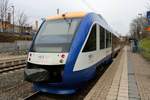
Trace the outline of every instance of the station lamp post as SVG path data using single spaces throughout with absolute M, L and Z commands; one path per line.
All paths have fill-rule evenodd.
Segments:
M 138 13 L 138 16 L 142 17 L 142 13 Z
M 57 15 L 59 15 L 60 11 L 58 7 L 57 10 Z
M 143 28 L 144 30 L 142 23 L 143 25 L 143 22 L 142 13 L 138 13 L 138 15 L 140 19 L 140 27 L 141 29 L 139 33 L 140 37 L 138 38 L 142 39 L 142 34 Z
M 13 12 L 13 32 L 15 32 L 14 29 L 14 25 L 15 27 L 14 23 L 14 19 L 15 7 L 13 6 L 11 6 L 13 10 L 12 14 Z

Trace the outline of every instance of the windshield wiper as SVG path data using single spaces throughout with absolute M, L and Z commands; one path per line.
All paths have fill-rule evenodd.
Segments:
M 68 31 L 68 33 L 71 26 L 72 20 L 73 19 L 68 19 L 68 21 L 65 14 L 62 15 L 62 16 L 66 22 L 68 24 L 69 24 Z
M 62 16 L 66 22 L 69 26 L 68 27 L 67 33 L 69 34 L 69 31 L 72 23 L 72 19 L 71 18 L 67 20 L 66 16 L 65 15 L 64 13 Z M 67 35 L 68 39 L 66 40 L 69 40 L 69 35 Z

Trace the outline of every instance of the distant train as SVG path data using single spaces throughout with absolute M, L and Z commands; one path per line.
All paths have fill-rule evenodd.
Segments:
M 120 40 L 118 37 L 102 17 L 103 16 L 93 13 L 74 12 L 70 13 L 67 13 L 51 17 L 46 18 L 42 24 L 34 39 L 32 44 L 28 55 L 27 66 L 25 69 L 25 79 L 30 82 L 34 83 L 34 89 L 38 91 L 57 94 L 69 94 L 73 93 L 81 86 L 86 82 L 94 77 L 96 69 L 99 65 L 104 64 L 112 60 L 112 59 L 120 49 Z

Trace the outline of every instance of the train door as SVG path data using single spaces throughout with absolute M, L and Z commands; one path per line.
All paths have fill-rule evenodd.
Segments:
M 100 31 L 99 35 L 100 33 L 99 37 L 100 41 L 99 39 L 99 51 L 100 49 L 99 58 L 100 60 L 104 59 L 106 56 L 105 47 L 106 49 L 106 34 L 105 36 L 106 30 L 101 26 L 99 26 L 99 31 Z
M 106 49 L 105 53 L 106 51 L 106 56 L 110 55 L 108 56 L 110 56 L 112 52 L 111 41 L 111 31 L 110 33 L 107 29 L 106 31 L 106 35 L 105 33 L 106 37 Z
M 96 54 L 95 55 L 96 51 L 96 45 L 97 47 L 96 38 L 96 23 L 92 28 L 89 34 L 89 36 L 83 50 L 82 51 L 82 52 L 86 57 L 87 58 L 86 61 L 89 65 L 95 62 L 95 58 Z

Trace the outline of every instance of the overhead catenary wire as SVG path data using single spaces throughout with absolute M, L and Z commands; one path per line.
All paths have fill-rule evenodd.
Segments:
M 97 13 L 99 12 L 93 7 L 85 0 L 81 0 L 84 5 L 89 9 Z M 120 36 L 120 34 L 116 32 L 117 35 Z M 111 25 L 110 27 L 112 28 Z
M 95 12 L 97 12 L 96 9 L 95 9 L 85 0 L 81 0 L 84 5 L 89 9 Z

